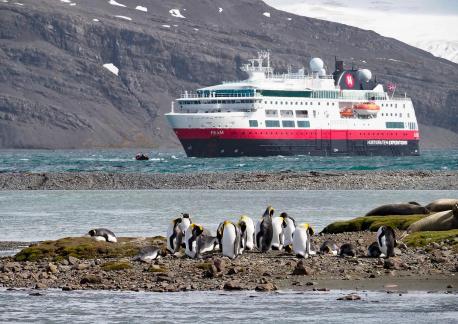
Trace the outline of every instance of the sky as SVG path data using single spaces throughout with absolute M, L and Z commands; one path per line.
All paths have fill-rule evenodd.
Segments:
M 311 0 L 263 0 L 268 4 L 278 9 L 297 14 L 346 24 L 369 30 L 373 30 L 381 35 L 395 38 L 415 46 L 427 42 L 458 42 L 458 0 L 384 0 L 380 1 L 346 0 L 327 0 L 323 1 Z

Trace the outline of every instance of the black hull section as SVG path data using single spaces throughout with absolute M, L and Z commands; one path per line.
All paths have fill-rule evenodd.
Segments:
M 227 157 L 250 156 L 272 156 L 281 155 L 285 156 L 296 155 L 331 156 L 359 155 L 360 156 L 414 156 L 420 154 L 418 140 L 402 141 L 379 141 L 375 144 L 367 140 L 331 140 L 245 140 L 219 139 L 215 138 L 213 139 L 182 139 L 181 143 L 188 157 Z

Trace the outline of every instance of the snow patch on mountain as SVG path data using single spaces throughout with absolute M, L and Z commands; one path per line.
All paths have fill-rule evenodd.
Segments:
M 125 16 L 119 15 L 115 15 L 115 17 L 120 18 L 122 19 L 131 21 L 132 19 L 132 18 Z
M 140 11 L 147 12 L 147 7 L 141 6 L 136 6 L 136 8 L 135 9 Z
M 110 71 L 111 72 L 116 75 L 118 75 L 119 70 L 118 67 L 117 67 L 112 63 L 105 63 L 107 64 L 103 64 L 103 67 Z
M 272 15 L 268 12 L 264 12 L 263 15 L 266 17 L 270 18 L 271 16 Z
M 109 2 L 107 2 L 111 5 L 115 6 L 126 7 L 126 5 L 119 3 L 114 0 L 109 0 Z
M 181 18 L 185 18 L 181 13 L 179 9 L 173 9 L 169 10 L 169 13 L 174 17 Z

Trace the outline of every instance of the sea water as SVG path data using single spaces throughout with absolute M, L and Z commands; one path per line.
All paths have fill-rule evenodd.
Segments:
M 415 201 L 424 205 L 438 198 L 458 198 L 458 190 L 429 191 L 425 190 L 337 190 L 330 191 L 314 190 L 248 190 L 244 191 L 226 190 L 130 190 L 100 191 L 70 190 L 66 191 L 0 191 L 0 241 L 35 241 L 72 236 L 82 236 L 92 228 L 106 227 L 112 230 L 119 236 L 147 236 L 164 235 L 171 220 L 186 212 L 190 214 L 193 221 L 214 232 L 221 221 L 228 220 L 236 221 L 241 215 L 248 215 L 255 220 L 259 219 L 268 205 L 273 205 L 278 216 L 284 210 L 297 221 L 310 223 L 316 231 L 320 231 L 328 224 L 335 221 L 348 219 L 363 215 L 375 207 L 382 204 Z
M 218 323 L 222 322 L 239 323 L 354 323 L 457 323 L 458 311 L 457 294 L 430 293 L 422 292 L 411 292 L 400 294 L 388 294 L 384 292 L 357 292 L 363 300 L 350 302 L 336 299 L 351 292 L 335 290 L 328 292 L 301 292 L 287 291 L 272 293 L 242 292 L 192 292 L 170 293 L 85 291 L 64 292 L 56 290 L 40 291 L 41 296 L 30 296 L 30 290 L 11 291 L 0 290 L 0 322 L 42 323 L 57 322 L 86 323 L 165 323 Z
M 182 151 L 172 152 L 165 152 L 150 150 L 142 150 L 150 157 L 150 161 L 137 161 L 133 158 L 138 151 L 129 149 L 121 150 L 0 150 L 0 172 L 49 172 L 96 171 L 119 172 L 144 172 L 151 173 L 188 172 L 245 171 L 279 171 L 283 170 L 302 171 L 316 170 L 320 171 L 333 170 L 337 171 L 370 170 L 458 170 L 458 150 L 423 150 L 420 156 L 386 157 L 351 156 L 328 157 L 324 156 L 284 156 L 262 157 L 214 158 L 188 158 Z

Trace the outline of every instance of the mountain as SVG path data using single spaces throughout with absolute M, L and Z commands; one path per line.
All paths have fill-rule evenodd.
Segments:
M 435 56 L 449 60 L 455 63 L 458 63 L 458 41 L 448 41 L 444 40 L 430 41 L 424 40 L 426 41 L 420 41 L 415 43 L 415 47 L 416 46 L 422 49 L 431 53 Z
M 151 0 L 49 0 L 4 1 L 0 5 L 0 147 L 29 148 L 152 147 L 177 146 L 178 142 L 163 115 L 170 110 L 170 101 L 184 91 L 229 80 L 243 79 L 246 75 L 239 69 L 245 60 L 254 56 L 259 49 L 271 49 L 274 66 L 284 71 L 290 66 L 306 66 L 311 56 L 322 57 L 328 66 L 328 71 L 332 69 L 335 56 L 363 68 L 370 68 L 380 82 L 393 81 L 397 83 L 397 94 L 406 93 L 413 98 L 420 123 L 437 130 L 449 129 L 448 136 L 454 136 L 458 122 L 458 65 L 393 39 L 383 37 L 373 32 L 335 23 L 299 16 L 276 10 L 257 0 L 189 0 L 173 1 Z M 440 137 L 433 144 L 440 144 Z M 458 147 L 458 141 L 452 140 Z

